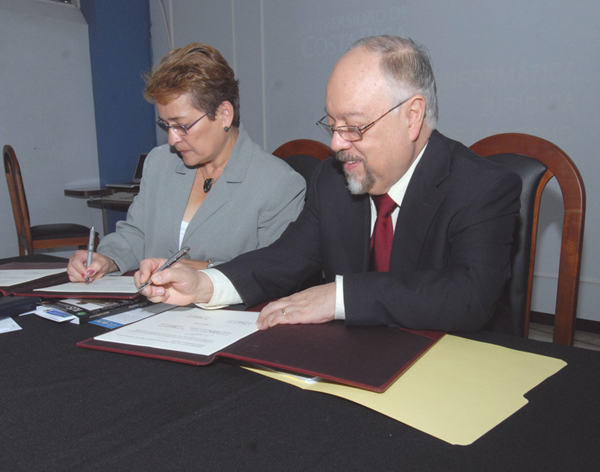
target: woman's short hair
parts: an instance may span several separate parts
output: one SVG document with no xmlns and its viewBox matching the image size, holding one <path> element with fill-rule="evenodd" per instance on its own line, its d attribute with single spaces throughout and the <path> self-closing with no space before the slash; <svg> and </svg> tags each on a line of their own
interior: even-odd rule
<svg viewBox="0 0 600 472">
<path fill-rule="evenodd" d="M 234 72 L 218 50 L 202 43 L 192 43 L 185 47 L 173 50 L 165 56 L 154 70 L 145 76 L 146 85 L 143 96 L 152 104 L 166 104 L 184 94 L 189 94 L 194 107 L 206 113 L 214 121 L 217 110 L 224 101 L 230 102 L 234 109 L 233 127 L 239 127 L 240 120 L 239 99 L 239 82 L 235 77 Z"/>
</svg>

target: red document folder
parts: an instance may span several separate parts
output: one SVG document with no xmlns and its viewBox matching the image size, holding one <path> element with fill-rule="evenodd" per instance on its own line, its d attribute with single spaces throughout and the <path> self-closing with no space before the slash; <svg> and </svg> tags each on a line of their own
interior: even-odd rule
<svg viewBox="0 0 600 472">
<path fill-rule="evenodd" d="M 0 287 L 0 292 L 5 295 L 33 296 L 40 297 L 39 293 L 34 292 L 34 289 L 46 287 L 65 283 L 69 281 L 66 272 L 67 262 L 47 263 L 29 263 L 31 262 L 17 263 L 11 263 L 0 265 L 0 270 L 23 270 L 46 269 L 65 269 L 65 272 L 52 275 L 34 280 L 29 282 L 8 286 Z"/>
<path fill-rule="evenodd" d="M 133 299 L 141 296 L 137 293 L 99 293 L 91 292 L 87 293 L 78 292 L 74 293 L 64 292 L 43 292 L 35 291 L 35 289 L 43 288 L 70 282 L 66 272 L 67 262 L 51 263 L 44 262 L 40 263 L 20 262 L 0 265 L 0 270 L 6 270 L 47 269 L 55 269 L 64 268 L 65 272 L 45 277 L 28 282 L 7 287 L 0 287 L 0 292 L 5 295 L 30 296 L 45 298 L 80 298 L 109 299 Z"/>
<path fill-rule="evenodd" d="M 364 327 L 347 327 L 340 320 L 328 323 L 313 325 L 279 325 L 264 331 L 258 331 L 232 344 L 222 351 L 210 356 L 205 356 L 175 351 L 150 348 L 96 340 L 92 338 L 76 344 L 81 347 L 205 366 L 219 358 L 234 359 L 310 376 L 316 376 L 327 380 L 382 393 L 444 334 L 437 332 L 416 332 L 382 326 Z"/>
</svg>

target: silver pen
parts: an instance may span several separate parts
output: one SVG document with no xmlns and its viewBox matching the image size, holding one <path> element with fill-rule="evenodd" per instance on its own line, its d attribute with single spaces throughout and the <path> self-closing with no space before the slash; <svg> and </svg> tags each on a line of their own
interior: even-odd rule
<svg viewBox="0 0 600 472">
<path fill-rule="evenodd" d="M 95 228 L 92 226 L 90 230 L 89 237 L 88 247 L 87 250 L 87 257 L 86 268 L 90 266 L 92 264 L 94 248 L 95 240 Z M 87 284 L 89 284 L 90 280 L 89 276 L 87 276 L 85 282 Z"/>
<path fill-rule="evenodd" d="M 153 272 L 146 282 L 139 286 L 137 291 L 138 293 L 151 283 L 151 279 L 154 274 L 158 272 L 162 271 L 173 265 L 183 257 L 189 252 L 190 248 L 186 246 L 179 251 L 166 261 L 160 268 Z"/>
</svg>

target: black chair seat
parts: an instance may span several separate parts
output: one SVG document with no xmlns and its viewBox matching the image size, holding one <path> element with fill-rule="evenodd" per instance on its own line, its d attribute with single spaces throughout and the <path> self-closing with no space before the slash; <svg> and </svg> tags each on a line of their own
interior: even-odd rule
<svg viewBox="0 0 600 472">
<path fill-rule="evenodd" d="M 34 240 L 41 240 L 60 239 L 84 237 L 89 237 L 90 228 L 77 224 L 44 224 L 42 225 L 36 225 L 31 227 L 31 235 Z"/>
</svg>

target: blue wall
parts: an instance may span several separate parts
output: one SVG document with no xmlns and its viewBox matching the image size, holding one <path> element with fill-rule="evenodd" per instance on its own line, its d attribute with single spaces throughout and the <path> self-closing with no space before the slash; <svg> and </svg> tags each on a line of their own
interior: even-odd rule
<svg viewBox="0 0 600 472">
<path fill-rule="evenodd" d="M 154 107 L 145 101 L 142 95 L 144 84 L 142 75 L 151 69 L 152 63 L 150 28 L 150 17 L 148 0 L 129 0 L 125 1 L 103 0 L 81 0 L 81 10 L 88 24 L 99 164 L 100 184 L 130 180 L 133 175 L 138 155 L 149 151 L 156 146 L 155 116 Z M 126 217 L 124 212 L 109 212 L 109 229 L 113 232 L 115 222 Z"/>
</svg>

